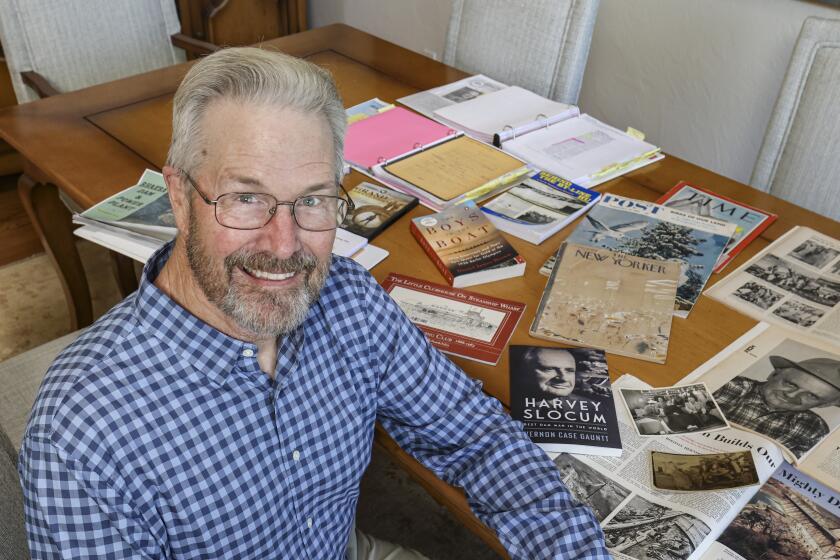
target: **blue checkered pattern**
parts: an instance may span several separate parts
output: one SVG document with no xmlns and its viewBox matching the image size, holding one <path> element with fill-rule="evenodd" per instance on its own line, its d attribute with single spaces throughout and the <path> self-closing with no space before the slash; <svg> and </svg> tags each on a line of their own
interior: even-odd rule
<svg viewBox="0 0 840 560">
<path fill-rule="evenodd" d="M 572 500 L 551 461 L 527 439 L 496 402 L 432 347 L 365 271 L 350 260 L 335 258 L 324 290 L 302 326 L 279 344 L 275 382 L 259 370 L 255 345 L 232 339 L 197 319 L 157 289 L 152 283 L 171 252 L 169 244 L 148 263 L 138 291 L 109 312 L 57 358 L 42 386 L 22 444 L 19 467 L 24 489 L 29 543 L 33 558 L 235 558 L 344 559 L 361 477 L 370 458 L 374 421 L 378 419 L 402 446 L 449 483 L 464 487 L 478 516 L 496 531 L 514 558 L 608 558 L 600 528 L 590 511 Z"/>
</svg>

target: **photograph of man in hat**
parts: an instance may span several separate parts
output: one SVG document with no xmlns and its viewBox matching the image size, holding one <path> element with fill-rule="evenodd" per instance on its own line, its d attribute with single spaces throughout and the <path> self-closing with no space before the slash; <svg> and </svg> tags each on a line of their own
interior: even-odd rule
<svg viewBox="0 0 840 560">
<path fill-rule="evenodd" d="M 778 354 L 772 354 L 768 357 L 772 370 L 764 381 L 741 375 L 736 376 L 713 393 L 714 397 L 729 421 L 765 435 L 783 445 L 799 459 L 820 442 L 831 431 L 826 417 L 837 416 L 840 420 L 840 409 L 832 412 L 814 410 L 840 406 L 840 360 L 828 357 L 814 357 L 798 360 L 790 359 Z M 762 360 L 754 365 L 766 369 L 766 361 Z"/>
</svg>

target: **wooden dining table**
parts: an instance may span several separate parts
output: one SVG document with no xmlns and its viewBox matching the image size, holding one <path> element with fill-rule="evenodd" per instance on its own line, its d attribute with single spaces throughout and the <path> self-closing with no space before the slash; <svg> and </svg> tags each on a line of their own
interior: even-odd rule
<svg viewBox="0 0 840 560">
<path fill-rule="evenodd" d="M 18 188 L 31 219 L 62 281 L 75 329 L 93 321 L 87 283 L 75 245 L 70 216 L 58 193 L 86 209 L 136 182 L 145 168 L 161 169 L 165 161 L 171 133 L 171 105 L 174 92 L 189 67 L 187 63 L 5 109 L 0 114 L 0 133 L 25 159 L 25 171 Z M 403 96 L 464 78 L 467 74 L 346 25 L 337 24 L 269 41 L 261 46 L 301 57 L 332 71 L 347 107 L 377 96 L 390 103 Z M 720 274 L 711 276 L 711 284 L 796 225 L 805 225 L 840 239 L 839 223 L 670 155 L 660 161 L 599 186 L 599 191 L 652 201 L 683 180 L 780 215 L 778 220 L 755 240 Z M 755 321 L 703 296 L 686 319 L 674 319 L 666 364 L 656 364 L 611 354 L 607 358 L 612 379 L 629 372 L 656 387 L 673 384 L 753 326 Z M 566 229 L 537 246 L 511 236 L 507 238 L 527 261 L 525 276 L 469 288 L 477 292 L 526 303 L 525 315 L 512 336 L 511 344 L 550 345 L 529 336 L 528 329 L 547 279 L 537 271 L 572 228 Z M 408 220 L 431 211 L 418 206 L 375 239 L 374 243 L 390 252 L 390 256 L 370 271 L 380 283 L 391 271 L 439 283 L 446 283 L 409 232 Z M 402 450 L 378 427 L 377 442 L 458 519 L 502 554 L 503 550 L 494 534 L 472 515 L 463 492 L 444 483 Z M 505 352 L 496 367 L 456 357 L 451 358 L 469 375 L 482 381 L 485 391 L 509 406 L 508 360 Z M 346 179 L 347 190 L 366 178 L 354 171 Z"/>
</svg>

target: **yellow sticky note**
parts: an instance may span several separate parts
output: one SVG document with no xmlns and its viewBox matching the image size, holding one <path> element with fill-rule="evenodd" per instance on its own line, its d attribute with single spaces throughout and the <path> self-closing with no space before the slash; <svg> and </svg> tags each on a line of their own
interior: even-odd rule
<svg viewBox="0 0 840 560">
<path fill-rule="evenodd" d="M 627 134 L 641 141 L 644 141 L 645 137 L 645 133 L 642 132 L 632 127 L 628 127 L 626 131 Z"/>
</svg>

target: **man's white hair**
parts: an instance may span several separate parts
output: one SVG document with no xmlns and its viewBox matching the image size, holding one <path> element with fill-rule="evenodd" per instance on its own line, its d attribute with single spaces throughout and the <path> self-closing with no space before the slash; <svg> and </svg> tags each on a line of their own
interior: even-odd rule
<svg viewBox="0 0 840 560">
<path fill-rule="evenodd" d="M 166 165 L 188 171 L 196 169 L 202 162 L 206 147 L 201 129 L 204 115 L 211 104 L 222 99 L 248 104 L 295 109 L 308 114 L 322 115 L 328 123 L 332 136 L 335 154 L 335 174 L 337 183 L 342 179 L 344 135 L 346 127 L 346 116 L 340 95 L 330 73 L 307 61 L 277 52 L 248 47 L 222 49 L 202 59 L 190 68 L 174 96 L 172 137 Z"/>
</svg>

